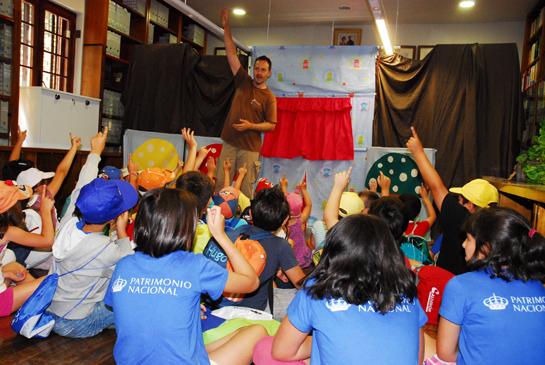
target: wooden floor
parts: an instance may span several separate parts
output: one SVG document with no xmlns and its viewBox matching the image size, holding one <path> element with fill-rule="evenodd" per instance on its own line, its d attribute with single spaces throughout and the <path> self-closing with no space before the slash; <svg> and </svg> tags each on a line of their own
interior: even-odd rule
<svg viewBox="0 0 545 365">
<path fill-rule="evenodd" d="M 10 324 L 14 315 L 7 317 L 0 318 L 0 363 L 4 365 L 17 364 L 29 364 L 33 365 L 40 364 L 114 364 L 113 351 L 116 339 L 116 331 L 112 329 L 107 329 L 94 337 L 82 339 L 76 339 L 59 336 L 52 332 L 46 339 L 28 339 L 18 334 L 11 329 Z M 437 326 L 428 324 L 424 328 L 425 332 L 436 340 Z"/>
<path fill-rule="evenodd" d="M 114 364 L 113 351 L 116 339 L 116 333 L 115 329 L 107 329 L 94 337 L 82 339 L 76 339 L 59 336 L 52 332 L 47 339 L 28 339 L 18 334 L 11 329 L 10 324 L 14 315 L 10 315 L 12 316 L 0 318 L 0 363 L 4 365 L 16 364 Z"/>
</svg>

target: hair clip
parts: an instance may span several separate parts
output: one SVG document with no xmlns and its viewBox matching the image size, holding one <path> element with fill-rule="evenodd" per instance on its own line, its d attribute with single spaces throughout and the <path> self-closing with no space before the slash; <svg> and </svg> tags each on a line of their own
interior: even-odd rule
<svg viewBox="0 0 545 365">
<path fill-rule="evenodd" d="M 533 236 L 536 232 L 536 230 L 534 229 L 532 229 L 530 230 L 528 235 L 532 238 L 533 238 Z"/>
</svg>

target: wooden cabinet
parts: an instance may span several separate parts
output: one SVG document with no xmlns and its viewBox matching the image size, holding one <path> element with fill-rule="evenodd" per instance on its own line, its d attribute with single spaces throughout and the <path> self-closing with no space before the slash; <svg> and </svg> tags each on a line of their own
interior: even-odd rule
<svg viewBox="0 0 545 365">
<path fill-rule="evenodd" d="M 183 42 L 191 44 L 198 53 L 205 54 L 206 50 L 206 32 L 204 32 L 204 41 L 201 45 L 183 36 L 184 28 L 193 27 L 194 22 L 176 9 L 159 0 L 95 0 L 86 2 L 82 79 L 81 95 L 102 99 L 100 127 L 107 125 L 112 129 L 120 129 L 123 116 L 119 101 L 123 89 L 129 63 L 136 45 L 155 43 Z M 109 138 L 108 145 L 119 151 L 122 143 L 122 133 L 116 133 L 114 138 Z M 117 27 L 116 22 L 112 22 L 112 8 L 118 8 L 122 25 Z M 127 33 L 127 24 L 127 13 L 130 13 L 130 26 Z"/>
</svg>

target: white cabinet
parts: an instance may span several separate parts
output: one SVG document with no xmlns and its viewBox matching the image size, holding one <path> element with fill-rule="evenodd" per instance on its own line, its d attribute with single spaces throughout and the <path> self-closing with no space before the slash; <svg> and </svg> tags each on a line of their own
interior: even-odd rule
<svg viewBox="0 0 545 365">
<path fill-rule="evenodd" d="M 90 150 L 90 139 L 98 133 L 100 106 L 100 99 L 91 98 L 41 87 L 20 87 L 19 114 L 19 125 L 22 130 L 27 130 L 27 137 L 22 147 L 33 147 L 57 149 L 69 149 L 71 144 L 69 135 L 70 131 L 73 136 L 82 137 L 82 150 Z"/>
</svg>

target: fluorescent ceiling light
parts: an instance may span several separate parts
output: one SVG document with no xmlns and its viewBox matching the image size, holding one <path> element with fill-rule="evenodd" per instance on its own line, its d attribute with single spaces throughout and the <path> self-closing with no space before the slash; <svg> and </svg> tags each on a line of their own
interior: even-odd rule
<svg viewBox="0 0 545 365">
<path fill-rule="evenodd" d="M 233 13 L 239 15 L 244 15 L 246 12 L 244 10 L 240 9 L 235 9 L 234 8 Z"/>
<path fill-rule="evenodd" d="M 473 1 L 463 1 L 460 3 L 460 7 L 470 7 L 474 6 L 475 2 Z"/>
<path fill-rule="evenodd" d="M 376 22 L 383 45 L 385 49 L 385 53 L 386 55 L 390 55 L 394 53 L 392 47 L 388 34 L 386 24 L 384 19 L 377 19 Z"/>
</svg>

